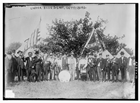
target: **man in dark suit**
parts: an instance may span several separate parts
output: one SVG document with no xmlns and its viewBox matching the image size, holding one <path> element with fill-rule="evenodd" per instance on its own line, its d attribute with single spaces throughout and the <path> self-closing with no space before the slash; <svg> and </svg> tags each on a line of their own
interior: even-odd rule
<svg viewBox="0 0 140 103">
<path fill-rule="evenodd" d="M 12 81 L 14 81 L 15 76 L 18 75 L 18 65 L 17 58 L 19 58 L 15 56 L 15 50 L 13 50 L 11 56 L 12 56 L 11 61 L 12 59 L 12 69 L 11 74 L 12 72 L 11 77 Z"/>
<path fill-rule="evenodd" d="M 35 81 L 41 81 L 41 74 L 43 70 L 42 60 L 39 54 L 39 51 L 35 51 L 35 57 L 33 57 L 33 67 L 35 68 L 36 76 L 37 76 Z"/>
<path fill-rule="evenodd" d="M 87 70 L 89 77 L 90 81 L 94 80 L 93 79 L 93 68 L 94 70 L 93 65 L 93 57 L 92 53 L 88 53 L 87 57 L 88 55 L 87 59 L 88 58 L 87 64 L 88 62 L 87 66 Z"/>
<path fill-rule="evenodd" d="M 24 80 L 23 75 L 23 70 L 25 67 L 24 63 L 25 61 L 24 62 L 23 52 L 19 50 L 17 53 L 18 53 L 19 57 L 17 58 L 18 66 L 18 81 Z"/>
<path fill-rule="evenodd" d="M 33 64 L 32 52 L 28 52 L 28 57 L 25 58 L 26 62 L 26 68 L 27 76 L 27 80 L 30 81 L 30 79 L 31 71 L 33 67 L 32 68 Z"/>
<path fill-rule="evenodd" d="M 103 77 L 105 82 L 106 80 L 106 74 L 107 76 L 107 80 L 110 81 L 110 72 L 111 68 L 110 70 L 111 66 L 111 58 L 110 60 L 109 55 L 106 55 L 106 58 L 104 62 L 105 66 L 104 67 Z"/>
<path fill-rule="evenodd" d="M 101 54 L 100 52 L 99 57 L 97 60 L 97 70 L 99 81 L 102 81 L 103 80 L 102 75 L 102 71 L 104 68 L 104 59 L 102 57 L 102 52 Z"/>
<path fill-rule="evenodd" d="M 14 81 L 12 79 L 12 58 L 11 60 L 12 57 L 11 52 L 7 52 L 7 54 L 5 58 L 5 84 L 6 86 L 10 84 L 10 82 Z"/>
<path fill-rule="evenodd" d="M 118 58 L 116 58 L 116 54 L 114 52 L 113 56 L 113 60 L 112 58 L 111 63 L 112 77 L 112 81 L 115 82 L 116 81 L 117 83 L 118 79 L 118 73 L 119 69 L 118 64 Z"/>
<path fill-rule="evenodd" d="M 94 60 L 95 64 L 94 64 L 95 76 L 95 81 L 99 81 L 97 69 L 97 59 L 98 59 L 96 54 L 94 54 Z"/>
<path fill-rule="evenodd" d="M 96 60 L 91 52 L 90 55 L 88 58 L 88 64 L 87 68 L 88 68 L 89 79 L 92 81 L 96 81 L 96 66 L 97 58 Z"/>
<path fill-rule="evenodd" d="M 126 80 L 126 73 L 127 63 L 127 59 L 124 55 L 124 52 L 119 53 L 121 54 L 121 57 L 119 59 L 119 66 L 121 73 L 121 78 L 124 83 Z"/>
</svg>

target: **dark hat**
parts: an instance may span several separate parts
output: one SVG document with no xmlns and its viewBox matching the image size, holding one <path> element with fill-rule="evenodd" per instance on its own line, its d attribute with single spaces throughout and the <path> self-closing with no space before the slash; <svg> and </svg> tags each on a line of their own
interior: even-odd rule
<svg viewBox="0 0 140 103">
<path fill-rule="evenodd" d="M 10 51 L 13 53 L 15 53 L 15 50 Z"/>
<path fill-rule="evenodd" d="M 28 52 L 28 54 L 31 53 L 33 52 Z"/>
<path fill-rule="evenodd" d="M 94 56 L 95 57 L 97 57 L 96 53 Z"/>
<path fill-rule="evenodd" d="M 106 57 L 110 55 L 108 54 L 107 54 Z"/>
<path fill-rule="evenodd" d="M 35 51 L 35 54 L 39 54 L 39 51 Z"/>
<path fill-rule="evenodd" d="M 123 51 L 119 54 L 124 55 L 124 52 Z"/>
<path fill-rule="evenodd" d="M 7 54 L 9 54 L 9 55 L 13 53 L 10 51 L 8 51 Z"/>
<path fill-rule="evenodd" d="M 112 53 L 112 55 L 116 55 L 116 53 Z"/>
<path fill-rule="evenodd" d="M 22 51 L 20 49 L 17 53 L 20 54 L 18 53 L 22 53 Z"/>
<path fill-rule="evenodd" d="M 99 53 L 99 55 L 102 55 L 102 53 Z"/>
</svg>

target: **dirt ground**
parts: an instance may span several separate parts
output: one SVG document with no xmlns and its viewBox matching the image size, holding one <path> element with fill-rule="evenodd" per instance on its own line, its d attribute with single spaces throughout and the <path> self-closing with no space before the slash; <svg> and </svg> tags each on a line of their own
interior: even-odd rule
<svg viewBox="0 0 140 103">
<path fill-rule="evenodd" d="M 135 95 L 134 89 L 135 91 L 135 86 L 132 86 L 132 84 L 127 82 L 128 83 L 123 83 L 119 82 L 115 83 L 109 82 L 96 82 L 84 81 L 86 82 L 80 81 L 73 81 L 65 83 L 64 82 L 54 81 L 44 81 L 40 82 L 33 82 L 35 83 L 25 82 L 15 83 L 15 84 L 11 86 L 6 88 L 7 89 L 13 90 L 14 93 L 16 98 L 84 98 L 101 99 L 134 99 Z"/>
</svg>

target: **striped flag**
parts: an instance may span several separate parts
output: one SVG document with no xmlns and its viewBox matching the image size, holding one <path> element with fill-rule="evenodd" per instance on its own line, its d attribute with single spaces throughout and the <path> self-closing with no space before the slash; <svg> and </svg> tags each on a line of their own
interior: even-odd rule
<svg viewBox="0 0 140 103">
<path fill-rule="evenodd" d="M 24 41 L 26 43 L 25 48 L 26 49 L 28 49 L 28 46 L 29 38 Z"/>
<path fill-rule="evenodd" d="M 33 45 L 35 45 L 35 41 L 34 40 L 36 32 L 34 29 L 34 33 L 32 38 L 33 42 Z"/>
<path fill-rule="evenodd" d="M 36 43 L 38 42 L 40 38 L 38 37 L 40 37 L 39 32 L 40 34 L 40 29 L 41 19 L 41 17 L 37 28 L 35 29 L 34 34 L 34 39 L 33 37 L 34 44 L 38 44 Z"/>
<path fill-rule="evenodd" d="M 84 47 L 82 51 L 82 55 L 85 48 L 88 48 L 89 49 L 94 47 L 97 46 L 102 50 L 104 51 L 105 49 L 105 45 L 103 41 L 103 39 L 101 35 L 97 33 L 96 29 L 93 29 Z"/>
<path fill-rule="evenodd" d="M 33 33 L 32 32 L 30 39 L 30 48 L 32 45 L 32 37 Z"/>
</svg>

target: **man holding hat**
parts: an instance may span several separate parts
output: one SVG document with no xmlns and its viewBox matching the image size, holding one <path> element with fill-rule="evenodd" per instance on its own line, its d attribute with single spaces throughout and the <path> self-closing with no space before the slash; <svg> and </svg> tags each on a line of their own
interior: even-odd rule
<svg viewBox="0 0 140 103">
<path fill-rule="evenodd" d="M 127 63 L 127 59 L 124 55 L 124 52 L 122 52 L 120 53 L 121 57 L 119 59 L 119 66 L 121 73 L 121 78 L 124 83 L 126 80 L 126 73 Z"/>
</svg>

